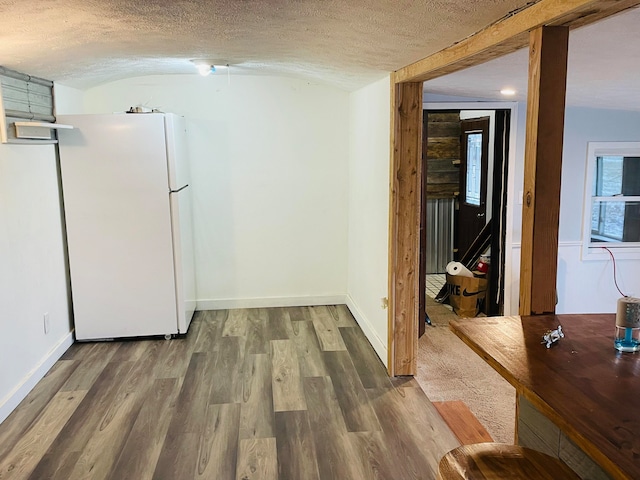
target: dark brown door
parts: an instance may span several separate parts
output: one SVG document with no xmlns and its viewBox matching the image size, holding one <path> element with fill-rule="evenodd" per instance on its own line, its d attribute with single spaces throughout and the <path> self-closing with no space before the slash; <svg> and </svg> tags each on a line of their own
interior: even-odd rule
<svg viewBox="0 0 640 480">
<path fill-rule="evenodd" d="M 487 222 L 486 211 L 488 156 L 489 116 L 478 119 L 461 121 L 460 183 L 459 204 L 457 223 L 457 258 L 461 258 L 470 246 Z"/>
</svg>

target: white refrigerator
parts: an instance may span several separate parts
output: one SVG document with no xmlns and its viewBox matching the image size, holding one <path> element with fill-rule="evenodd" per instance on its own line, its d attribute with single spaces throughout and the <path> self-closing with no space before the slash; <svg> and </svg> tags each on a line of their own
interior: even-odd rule
<svg viewBox="0 0 640 480">
<path fill-rule="evenodd" d="M 70 271 L 75 334 L 77 340 L 95 340 L 146 336 L 183 334 L 187 332 L 195 309 L 195 277 L 185 123 L 183 118 L 172 114 L 141 113 L 136 114 L 84 115 L 59 115 L 57 121 L 75 127 L 59 133 L 60 163 Z"/>
</svg>

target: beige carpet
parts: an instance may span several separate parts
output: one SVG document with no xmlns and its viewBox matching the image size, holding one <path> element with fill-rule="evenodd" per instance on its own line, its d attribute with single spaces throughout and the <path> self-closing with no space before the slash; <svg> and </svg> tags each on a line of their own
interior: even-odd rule
<svg viewBox="0 0 640 480">
<path fill-rule="evenodd" d="M 416 379 L 428 397 L 432 402 L 440 401 L 463 400 L 469 408 L 491 435 L 496 442 L 513 443 L 514 439 L 515 413 L 515 389 L 456 336 L 448 327 L 449 320 L 457 317 L 448 306 L 434 302 L 432 298 L 427 298 L 427 311 L 434 326 L 428 328 L 419 342 L 418 361 L 418 373 Z"/>
</svg>

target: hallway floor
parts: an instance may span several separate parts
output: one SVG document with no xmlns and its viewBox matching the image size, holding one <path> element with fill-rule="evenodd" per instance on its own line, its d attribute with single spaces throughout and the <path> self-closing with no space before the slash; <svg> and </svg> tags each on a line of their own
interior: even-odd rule
<svg viewBox="0 0 640 480">
<path fill-rule="evenodd" d="M 463 401 L 470 410 L 491 435 L 496 442 L 513 443 L 515 436 L 515 389 L 478 355 L 474 352 L 449 329 L 449 321 L 458 318 L 449 305 L 437 303 L 427 295 L 427 312 L 432 322 L 418 342 L 418 370 L 415 378 L 432 402 Z"/>
<path fill-rule="evenodd" d="M 426 277 L 426 293 L 430 298 L 435 299 L 437 295 L 446 282 L 446 274 L 428 274 Z"/>
<path fill-rule="evenodd" d="M 171 479 L 254 480 L 261 479 L 306 480 L 434 479 L 439 457 L 459 444 L 415 380 L 408 378 L 389 379 L 379 359 L 345 306 L 199 311 L 186 338 L 75 344 L 0 427 L 0 479 Z"/>
</svg>

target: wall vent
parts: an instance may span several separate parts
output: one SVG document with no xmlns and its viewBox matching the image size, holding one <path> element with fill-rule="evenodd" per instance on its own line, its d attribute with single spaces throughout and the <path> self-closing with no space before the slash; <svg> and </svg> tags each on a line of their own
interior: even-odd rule
<svg viewBox="0 0 640 480">
<path fill-rule="evenodd" d="M 21 143 L 32 144 L 57 142 L 55 128 L 72 128 L 64 125 L 55 124 L 53 93 L 53 82 L 43 79 L 0 67 L 0 142 L 5 143 Z"/>
</svg>

